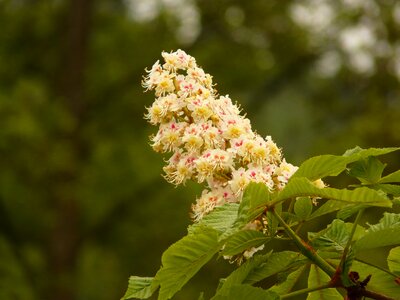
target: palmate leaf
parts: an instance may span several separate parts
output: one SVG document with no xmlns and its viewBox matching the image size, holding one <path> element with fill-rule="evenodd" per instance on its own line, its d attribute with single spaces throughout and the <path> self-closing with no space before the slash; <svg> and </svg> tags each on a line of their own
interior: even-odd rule
<svg viewBox="0 0 400 300">
<path fill-rule="evenodd" d="M 310 268 L 310 271 L 308 279 L 308 287 L 311 288 L 324 285 L 330 281 L 330 277 L 315 265 L 313 263 Z M 334 288 L 327 289 L 323 289 L 312 292 L 308 294 L 307 300 L 343 300 L 343 296 Z"/>
<path fill-rule="evenodd" d="M 388 213 L 384 213 L 384 217 L 380 220 L 378 224 L 371 225 L 363 236 L 358 240 L 354 244 L 353 248 L 359 251 L 366 249 L 370 249 L 380 247 L 394 245 L 400 245 L 400 214 Z"/>
<path fill-rule="evenodd" d="M 191 234 L 186 236 L 168 248 L 162 255 L 162 266 L 156 275 L 156 279 L 160 285 L 159 300 L 169 299 L 178 291 L 179 291 L 186 282 L 197 273 L 200 268 L 213 257 L 216 252 L 220 249 L 221 245 L 219 241 L 219 232 L 211 227 L 197 227 Z"/>
<path fill-rule="evenodd" d="M 258 247 L 262 245 L 271 239 L 263 234 L 262 232 L 254 230 L 242 230 L 230 236 L 227 240 L 223 250 L 221 254 L 231 256 L 238 254 L 252 247 Z"/>
<path fill-rule="evenodd" d="M 312 181 L 329 176 L 335 176 L 339 174 L 345 170 L 348 164 L 367 157 L 370 156 L 377 156 L 386 154 L 395 151 L 399 150 L 400 148 L 384 148 L 380 149 L 378 148 L 362 149 L 356 146 L 356 148 L 349 150 L 342 156 L 330 155 L 326 155 L 316 156 L 309 159 L 304 162 L 295 173 L 292 178 L 302 177 L 306 177 Z"/>
<path fill-rule="evenodd" d="M 282 191 L 277 194 L 273 199 L 273 201 L 282 201 L 287 199 L 305 196 L 318 197 L 341 201 L 353 204 L 363 204 L 371 206 L 390 207 L 392 206 L 392 202 L 382 193 L 365 187 L 359 188 L 352 190 L 328 188 L 319 188 L 313 185 L 311 181 L 306 178 L 299 177 L 297 178 L 292 178 Z"/>
<path fill-rule="evenodd" d="M 129 279 L 128 288 L 125 294 L 121 299 L 122 300 L 135 298 L 133 299 L 146 299 L 152 296 L 152 294 L 156 291 L 159 286 L 159 284 L 155 281 L 153 277 L 145 277 L 131 276 Z"/>
</svg>

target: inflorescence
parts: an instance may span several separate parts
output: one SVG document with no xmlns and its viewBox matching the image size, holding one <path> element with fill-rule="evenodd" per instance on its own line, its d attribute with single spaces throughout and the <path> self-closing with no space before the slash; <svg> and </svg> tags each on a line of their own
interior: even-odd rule
<svg viewBox="0 0 400 300">
<path fill-rule="evenodd" d="M 283 159 L 281 151 L 268 135 L 265 139 L 252 130 L 250 121 L 241 113 L 241 109 L 227 96 L 220 96 L 214 88 L 212 77 L 196 64 L 195 58 L 180 50 L 171 53 L 163 52 L 164 64 L 157 61 L 148 72 L 142 83 L 146 90 L 154 90 L 156 98 L 153 104 L 148 108 L 145 117 L 151 124 L 160 126 L 157 134 L 151 137 L 151 145 L 156 152 L 167 153 L 172 153 L 164 168 L 165 178 L 168 182 L 178 185 L 190 180 L 205 184 L 205 189 L 192 207 L 192 217 L 195 222 L 199 221 L 216 207 L 232 202 L 240 203 L 245 187 L 251 182 L 260 182 L 265 184 L 270 191 L 281 190 L 291 176 L 298 168 Z"/>
</svg>

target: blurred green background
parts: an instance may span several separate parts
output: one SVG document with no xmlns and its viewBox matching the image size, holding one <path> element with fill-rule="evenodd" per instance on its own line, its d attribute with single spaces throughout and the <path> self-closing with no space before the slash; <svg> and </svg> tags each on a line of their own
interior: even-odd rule
<svg viewBox="0 0 400 300">
<path fill-rule="evenodd" d="M 185 234 L 191 205 L 202 188 L 193 184 L 175 189 L 161 178 L 163 158 L 152 151 L 148 143 L 148 135 L 157 131 L 143 120 L 144 109 L 154 100 L 151 94 L 144 94 L 140 84 L 144 69 L 160 58 L 160 53 L 180 48 L 193 55 L 205 70 L 213 75 L 220 94 L 228 94 L 241 105 L 260 135 L 270 135 L 282 149 L 288 161 L 296 164 L 313 155 L 327 153 L 339 154 L 357 145 L 363 147 L 400 146 L 400 5 L 398 1 L 349 0 L 253 1 L 221 0 L 0 0 L 0 299 L 9 300 L 92 300 L 119 299 L 124 293 L 129 275 L 153 276 L 159 267 L 161 254 L 167 247 Z M 210 296 L 217 286 L 217 278 L 225 276 L 233 266 L 221 260 L 206 266 L 175 299 L 196 299 L 201 290 Z M 386 161 L 393 168 L 400 168 L 400 157 L 392 154 Z"/>
</svg>

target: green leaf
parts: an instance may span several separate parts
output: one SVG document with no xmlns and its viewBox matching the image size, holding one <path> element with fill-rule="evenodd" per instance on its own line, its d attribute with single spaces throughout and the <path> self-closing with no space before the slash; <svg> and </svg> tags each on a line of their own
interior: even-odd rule
<svg viewBox="0 0 400 300">
<path fill-rule="evenodd" d="M 270 240 L 270 238 L 264 235 L 262 232 L 254 230 L 243 230 L 234 234 L 228 238 L 223 250 L 221 254 L 231 256 L 241 253 L 247 249 L 260 246 Z"/>
<path fill-rule="evenodd" d="M 370 187 L 377 190 L 380 190 L 388 194 L 395 196 L 400 196 L 400 185 L 386 184 L 377 184 Z"/>
<path fill-rule="evenodd" d="M 388 213 L 384 213 L 384 217 L 380 220 L 378 224 L 371 225 L 366 232 L 360 239 L 356 241 L 353 247 L 359 251 L 365 249 L 370 249 L 380 247 L 400 244 L 400 214 Z"/>
<path fill-rule="evenodd" d="M 209 227 L 198 227 L 190 234 L 186 236 L 168 248 L 162 255 L 162 266 L 156 276 L 156 278 L 160 284 L 159 300 L 169 299 L 186 284 L 189 279 L 194 276 L 203 265 L 211 259 L 221 246 L 218 241 L 219 237 L 218 231 Z"/>
<path fill-rule="evenodd" d="M 307 220 L 310 220 L 314 218 L 319 217 L 323 215 L 328 214 L 341 209 L 342 208 L 348 205 L 346 202 L 339 201 L 333 200 L 329 200 L 324 203 L 316 210 L 315 210 Z"/>
<path fill-rule="evenodd" d="M 376 157 L 370 156 L 368 158 L 362 159 L 351 164 L 350 169 L 348 173 L 349 175 L 357 178 L 364 184 L 372 184 L 377 183 L 380 179 L 383 171 L 386 165 L 381 162 Z"/>
<path fill-rule="evenodd" d="M 379 222 L 379 223 L 374 225 L 370 225 L 370 227 L 368 231 L 377 231 L 382 229 L 391 228 L 398 228 L 400 225 L 400 214 L 391 213 L 385 212 L 383 217 Z"/>
<path fill-rule="evenodd" d="M 227 289 L 224 294 L 219 294 L 212 298 L 214 300 L 240 300 L 244 299 L 259 300 L 278 300 L 280 299 L 279 295 L 271 291 L 260 289 L 262 288 L 255 287 L 248 285 L 242 285 L 234 285 Z"/>
<path fill-rule="evenodd" d="M 330 281 L 330 277 L 315 265 L 313 264 L 310 269 L 308 280 L 308 287 L 311 288 L 321 286 L 326 284 Z M 312 292 L 309 293 L 307 300 L 343 300 L 343 296 L 334 288 L 327 289 L 323 289 Z"/>
<path fill-rule="evenodd" d="M 255 255 L 229 275 L 226 279 L 222 281 L 222 284 L 219 288 L 216 296 L 222 295 L 226 295 L 227 291 L 233 286 L 240 284 L 246 284 L 251 285 L 265 278 L 279 273 L 280 272 L 285 271 L 292 267 L 296 263 L 305 258 L 301 254 L 289 251 L 282 251 L 284 252 L 270 253 L 263 255 Z"/>
<path fill-rule="evenodd" d="M 251 272 L 248 273 L 243 283 L 252 284 L 271 276 L 287 270 L 292 267 L 299 262 L 304 262 L 304 256 L 297 252 L 287 251 L 281 251 L 283 252 L 272 253 L 265 262 L 263 262 L 253 268 Z"/>
<path fill-rule="evenodd" d="M 292 178 L 302 177 L 306 177 L 312 181 L 329 176 L 335 176 L 339 174 L 345 170 L 348 164 L 367 157 L 370 156 L 377 156 L 389 153 L 395 151 L 399 150 L 400 148 L 384 148 L 380 149 L 376 148 L 364 149 L 358 147 L 349 150 L 342 156 L 330 155 L 326 155 L 316 156 L 309 159 L 304 162 L 295 173 Z"/>
<path fill-rule="evenodd" d="M 262 183 L 251 182 L 246 188 L 244 192 L 242 200 L 240 204 L 238 216 L 238 223 L 242 226 L 246 224 L 257 217 L 258 215 L 262 213 L 263 209 L 260 205 L 269 202 L 271 195 L 271 193 L 266 185 Z"/>
<path fill-rule="evenodd" d="M 344 220 L 345 220 L 349 218 L 353 215 L 357 213 L 362 209 L 363 209 L 369 206 L 362 204 L 358 204 L 354 205 L 348 205 L 342 208 L 337 214 L 337 218 Z"/>
<path fill-rule="evenodd" d="M 350 228 L 341 220 L 335 219 L 327 228 L 316 234 L 309 233 L 309 236 L 312 241 L 312 245 L 317 248 L 321 250 L 328 251 L 343 251 L 349 238 L 350 234 Z"/>
<path fill-rule="evenodd" d="M 379 192 L 365 187 L 359 188 L 352 190 L 343 189 L 325 188 L 321 189 L 315 186 L 307 178 L 293 178 L 273 200 L 274 201 L 281 201 L 292 198 L 304 196 L 318 197 L 357 204 L 363 204 L 371 206 L 391 207 L 392 203 L 386 196 Z"/>
<path fill-rule="evenodd" d="M 272 237 L 273 235 L 274 237 L 278 229 L 279 223 L 278 219 L 269 211 L 268 210 L 266 214 L 267 220 L 267 225 L 268 235 Z M 275 212 L 279 214 L 282 212 L 282 205 L 280 204 L 276 204 L 274 210 L 275 208 Z"/>
<path fill-rule="evenodd" d="M 384 177 L 379 180 L 379 183 L 395 183 L 393 182 L 399 183 L 400 181 L 400 170 L 399 170 Z"/>
<path fill-rule="evenodd" d="M 215 229 L 222 233 L 231 228 L 237 218 L 239 206 L 239 204 L 235 203 L 228 203 L 216 208 L 211 212 L 202 218 L 200 222 L 192 225 L 188 227 L 188 232 L 191 233 L 199 227 L 203 226 L 207 226 Z"/>
<path fill-rule="evenodd" d="M 343 155 L 343 156 L 348 157 L 355 158 L 356 160 L 368 157 L 369 156 L 378 156 L 390 153 L 396 151 L 400 150 L 400 148 L 398 147 L 378 148 L 373 148 L 365 149 L 361 148 L 357 145 L 355 148 L 347 150 Z"/>
<path fill-rule="evenodd" d="M 395 247 L 390 250 L 387 261 L 388 263 L 389 270 L 394 273 L 400 276 L 400 247 Z"/>
<path fill-rule="evenodd" d="M 347 157 L 331 155 L 320 155 L 308 159 L 300 165 L 299 169 L 293 174 L 292 178 L 305 177 L 313 181 L 322 178 L 329 176 L 335 176 L 339 174 L 345 170 L 347 165 L 351 160 Z"/>
<path fill-rule="evenodd" d="M 251 284 L 256 282 L 245 282 L 248 277 L 254 272 L 254 269 L 263 264 L 269 259 L 271 253 L 263 255 L 255 255 L 234 271 L 224 280 L 222 281 L 222 285 L 219 286 L 217 293 L 215 297 L 221 295 L 225 295 L 229 289 L 236 285 L 244 283 Z"/>
<path fill-rule="evenodd" d="M 159 284 L 155 281 L 153 277 L 145 277 L 131 276 L 129 279 L 128 288 L 125 294 L 121 299 L 122 300 L 135 298 L 138 299 L 146 299 L 152 296 L 152 294 L 156 291 L 159 286 Z"/>
<path fill-rule="evenodd" d="M 329 252 L 334 252 L 340 254 L 344 249 L 346 245 L 352 229 L 354 223 L 344 223 L 342 220 L 336 219 L 325 229 L 317 233 L 308 232 L 308 237 L 314 247 L 322 251 L 319 255 L 326 257 L 330 257 Z M 352 241 L 357 240 L 364 235 L 365 228 L 359 225 L 357 225 L 356 229 L 353 236 Z"/>
<path fill-rule="evenodd" d="M 302 267 L 298 268 L 293 272 L 289 274 L 284 282 L 277 284 L 270 288 L 270 290 L 280 295 L 283 295 L 289 293 L 293 288 L 303 274 L 305 270 L 306 266 L 304 264 Z"/>
<path fill-rule="evenodd" d="M 301 220 L 305 220 L 310 216 L 312 212 L 313 206 L 311 199 L 308 197 L 300 197 L 296 199 L 294 206 L 294 211 L 297 217 Z"/>
</svg>

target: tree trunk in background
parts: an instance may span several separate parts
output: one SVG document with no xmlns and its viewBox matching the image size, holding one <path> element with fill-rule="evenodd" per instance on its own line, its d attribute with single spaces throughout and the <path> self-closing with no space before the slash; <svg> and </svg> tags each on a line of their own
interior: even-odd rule
<svg viewBox="0 0 400 300">
<path fill-rule="evenodd" d="M 73 131 L 65 133 L 60 138 L 68 143 L 72 156 L 71 166 L 66 170 L 61 171 L 53 178 L 50 190 L 53 199 L 56 219 L 54 228 L 49 240 L 49 264 L 52 278 L 49 279 L 51 283 L 48 299 L 67 300 L 76 299 L 75 290 L 75 273 L 76 263 L 79 247 L 79 218 L 78 201 L 76 191 L 77 184 L 79 179 L 80 167 L 84 161 L 85 151 L 85 145 L 80 135 L 80 129 L 82 128 L 85 116 L 85 70 L 87 63 L 87 52 L 91 25 L 92 1 L 88 0 L 69 0 L 65 20 L 61 25 L 65 35 L 64 43 L 61 55 L 60 86 L 57 93 L 74 120 L 76 125 Z"/>
</svg>

